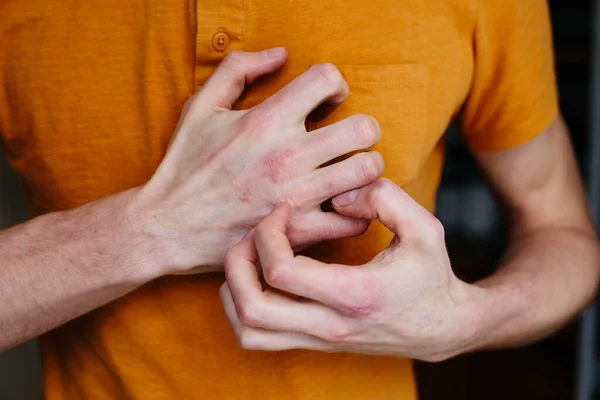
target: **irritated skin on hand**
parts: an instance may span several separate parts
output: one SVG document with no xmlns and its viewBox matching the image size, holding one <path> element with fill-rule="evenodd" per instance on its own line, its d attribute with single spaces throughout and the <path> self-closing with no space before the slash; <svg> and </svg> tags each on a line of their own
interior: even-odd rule
<svg viewBox="0 0 600 400">
<path fill-rule="evenodd" d="M 222 270 L 224 255 L 281 202 L 290 201 L 296 211 L 289 227 L 293 246 L 305 246 L 313 242 L 360 234 L 368 227 L 367 221 L 324 212 L 319 208 L 322 202 L 338 194 L 373 182 L 383 171 L 381 156 L 372 151 L 326 167 L 321 166 L 345 154 L 370 147 L 380 139 L 379 128 L 372 117 L 357 115 L 306 135 L 305 119 L 318 105 L 331 101 L 338 103 L 348 95 L 348 86 L 338 70 L 331 64 L 316 64 L 270 98 L 248 110 L 230 110 L 246 86 L 262 75 L 274 72 L 285 63 L 287 52 L 281 48 L 265 52 L 231 52 L 201 89 L 187 101 L 165 157 L 152 177 L 146 184 L 72 210 L 44 216 L 0 233 L 0 295 L 0 349 L 7 349 L 117 298 L 156 277 L 169 274 L 195 274 Z M 348 130 L 357 132 L 348 138 Z"/>
</svg>

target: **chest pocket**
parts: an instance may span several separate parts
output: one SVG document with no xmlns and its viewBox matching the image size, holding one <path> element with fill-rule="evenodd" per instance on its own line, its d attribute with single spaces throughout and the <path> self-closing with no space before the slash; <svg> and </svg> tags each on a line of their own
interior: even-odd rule
<svg viewBox="0 0 600 400">
<path fill-rule="evenodd" d="M 423 150 L 424 138 L 427 126 L 427 96 L 428 78 L 426 65 L 418 64 L 394 64 L 390 65 L 337 65 L 350 88 L 350 95 L 333 113 L 318 121 L 308 119 L 307 124 L 310 131 L 334 123 L 355 114 L 368 114 L 378 119 L 382 132 L 382 140 L 372 148 L 380 152 L 386 163 L 384 176 L 401 186 L 405 185 L 416 176 L 424 159 Z M 285 67 L 283 70 L 267 78 L 249 90 L 236 106 L 239 110 L 249 108 L 261 102 L 303 72 L 306 68 Z"/>
<path fill-rule="evenodd" d="M 339 69 L 350 87 L 350 96 L 335 111 L 322 120 L 308 122 L 311 130 L 328 125 L 358 113 L 368 114 L 376 118 L 381 126 L 382 136 L 381 141 L 372 148 L 382 154 L 386 164 L 384 176 L 401 186 L 405 185 L 417 175 L 423 159 L 423 145 L 427 120 L 427 71 L 425 66 L 420 64 L 396 64 L 392 65 L 362 65 L 358 66 L 338 65 Z"/>
</svg>

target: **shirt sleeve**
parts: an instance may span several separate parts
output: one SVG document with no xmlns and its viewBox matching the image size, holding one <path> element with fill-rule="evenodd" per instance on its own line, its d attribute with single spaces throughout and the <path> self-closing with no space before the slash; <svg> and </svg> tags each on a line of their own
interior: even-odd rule
<svg viewBox="0 0 600 400">
<path fill-rule="evenodd" d="M 495 151 L 516 147 L 543 132 L 558 115 L 558 105 L 551 28 L 548 6 L 545 0 L 479 0 L 477 19 L 474 32 L 474 73 L 471 89 L 462 113 L 462 130 L 469 148 L 473 151 Z"/>
</svg>

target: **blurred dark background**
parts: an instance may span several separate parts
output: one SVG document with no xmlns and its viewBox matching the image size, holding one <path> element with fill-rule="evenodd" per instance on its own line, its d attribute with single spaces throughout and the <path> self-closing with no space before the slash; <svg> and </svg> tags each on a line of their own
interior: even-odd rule
<svg viewBox="0 0 600 400">
<path fill-rule="evenodd" d="M 578 353 L 581 322 L 578 321 L 547 340 L 524 349 L 468 355 L 438 364 L 417 363 L 419 390 L 422 400 L 455 399 L 467 400 L 528 399 L 562 400 L 575 398 L 580 370 Z M 451 128 L 447 140 L 447 162 L 444 172 L 443 184 L 439 193 L 438 215 L 446 227 L 448 248 L 457 273 L 463 279 L 471 281 L 489 274 L 493 269 L 504 246 L 504 233 L 502 223 L 495 206 L 469 154 L 462 144 L 459 132 Z M 556 52 L 556 62 L 561 108 L 570 129 L 580 165 L 585 178 L 589 178 L 589 122 L 592 52 L 593 1 L 563 0 L 550 0 Z M 0 400 L 30 400 L 41 399 L 40 371 L 36 343 L 31 342 L 0 356 Z M 26 217 L 18 181 L 8 169 L 4 160 L 0 159 L 0 223 L 0 228 L 19 222 Z M 592 400 L 591 396 L 578 399 Z"/>
<path fill-rule="evenodd" d="M 494 400 L 499 399 L 573 399 L 577 391 L 578 376 L 580 320 L 547 340 L 523 349 L 467 355 L 439 364 L 417 363 L 417 373 L 421 400 L 442 399 Z M 462 143 L 459 132 L 452 126 L 447 136 L 447 159 L 443 181 L 438 197 L 438 216 L 446 227 L 448 248 L 454 268 L 459 277 L 468 281 L 478 279 L 492 272 L 505 245 L 503 224 L 495 205 L 470 155 Z M 563 0 L 550 0 L 553 25 L 557 75 L 561 108 L 571 132 L 580 167 L 586 181 L 589 177 L 590 129 L 591 70 L 593 57 L 593 1 Z"/>
</svg>

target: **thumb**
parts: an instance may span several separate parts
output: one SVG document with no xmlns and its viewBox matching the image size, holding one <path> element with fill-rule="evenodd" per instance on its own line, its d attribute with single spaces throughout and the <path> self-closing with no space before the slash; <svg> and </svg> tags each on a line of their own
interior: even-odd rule
<svg viewBox="0 0 600 400">
<path fill-rule="evenodd" d="M 404 238 L 422 223 L 422 214 L 424 209 L 398 186 L 388 179 L 380 179 L 364 187 L 340 194 L 332 199 L 332 203 L 336 211 L 343 215 L 356 218 L 371 219 L 377 219 L 395 234 Z M 411 232 L 400 232 L 409 228 Z"/>
<path fill-rule="evenodd" d="M 234 51 L 228 54 L 197 95 L 201 98 L 200 104 L 206 105 L 219 108 L 230 109 L 236 100 L 239 98 L 246 86 L 255 81 L 259 77 L 273 72 L 280 68 L 284 63 L 287 57 L 287 52 L 285 48 L 280 47 L 268 49 L 260 52 L 252 52 Z"/>
</svg>

